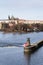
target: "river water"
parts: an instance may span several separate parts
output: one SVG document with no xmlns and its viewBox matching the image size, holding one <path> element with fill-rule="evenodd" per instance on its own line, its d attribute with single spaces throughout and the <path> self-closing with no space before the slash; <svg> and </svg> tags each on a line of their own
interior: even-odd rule
<svg viewBox="0 0 43 65">
<path fill-rule="evenodd" d="M 23 45 L 27 40 L 27 38 L 31 38 L 30 39 L 31 44 L 33 44 L 41 40 L 43 40 L 43 32 L 40 32 L 36 33 L 36 32 L 24 34 L 12 33 L 6 33 L 0 32 L 0 65 L 43 65 L 43 46 L 35 52 L 31 54 L 24 53 L 24 48 L 20 46 Z M 7 48 L 7 46 L 8 46 L 8 47 Z"/>
</svg>

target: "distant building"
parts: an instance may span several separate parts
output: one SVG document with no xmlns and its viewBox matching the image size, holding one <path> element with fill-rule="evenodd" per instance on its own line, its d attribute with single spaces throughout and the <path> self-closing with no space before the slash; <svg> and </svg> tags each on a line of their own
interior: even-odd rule
<svg viewBox="0 0 43 65">
<path fill-rule="evenodd" d="M 2 22 L 0 22 L 0 29 L 2 29 Z"/>
<path fill-rule="evenodd" d="M 7 23 L 11 22 L 15 22 L 15 24 L 21 23 L 22 24 L 37 24 L 35 23 L 39 24 L 43 24 L 43 20 L 27 20 L 16 18 L 11 17 L 13 18 L 9 19 L 0 20 L 0 22 L 4 22 Z"/>
<path fill-rule="evenodd" d="M 20 23 L 24 24 L 22 23 L 27 24 L 37 24 L 35 23 L 39 24 L 43 24 L 43 20 L 27 20 L 19 19 L 19 23 Z"/>
<path fill-rule="evenodd" d="M 5 20 L 0 20 L 0 22 L 7 23 L 11 22 L 15 22 L 15 24 L 17 24 L 17 20 L 13 20 L 3 19 Z"/>
</svg>

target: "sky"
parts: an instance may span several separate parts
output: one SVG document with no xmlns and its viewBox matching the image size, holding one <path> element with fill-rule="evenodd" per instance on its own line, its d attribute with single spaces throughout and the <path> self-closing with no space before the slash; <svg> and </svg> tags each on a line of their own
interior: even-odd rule
<svg viewBox="0 0 43 65">
<path fill-rule="evenodd" d="M 8 18 L 8 15 L 12 16 L 13 15 L 15 17 L 23 19 L 27 19 L 30 20 L 28 19 L 33 20 L 40 20 L 38 19 L 43 20 L 43 0 L 0 0 L 0 19 L 4 19 Z"/>
</svg>

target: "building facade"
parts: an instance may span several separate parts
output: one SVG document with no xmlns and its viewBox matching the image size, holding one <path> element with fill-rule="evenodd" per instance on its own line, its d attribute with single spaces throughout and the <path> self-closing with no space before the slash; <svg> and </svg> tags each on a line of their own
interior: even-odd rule
<svg viewBox="0 0 43 65">
<path fill-rule="evenodd" d="M 38 23 L 39 24 L 43 24 L 43 20 L 30 20 L 18 19 L 12 20 L 14 19 L 8 20 L 10 19 L 3 19 L 5 20 L 0 20 L 0 22 L 7 23 L 11 22 L 15 22 L 15 24 L 21 23 L 22 24 L 34 24 Z"/>
</svg>

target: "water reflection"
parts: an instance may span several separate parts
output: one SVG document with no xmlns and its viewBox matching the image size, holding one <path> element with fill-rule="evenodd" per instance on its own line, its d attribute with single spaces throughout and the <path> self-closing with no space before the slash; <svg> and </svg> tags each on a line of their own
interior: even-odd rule
<svg viewBox="0 0 43 65">
<path fill-rule="evenodd" d="M 24 53 L 24 55 L 27 65 L 30 65 L 31 57 L 31 53 Z"/>
</svg>

